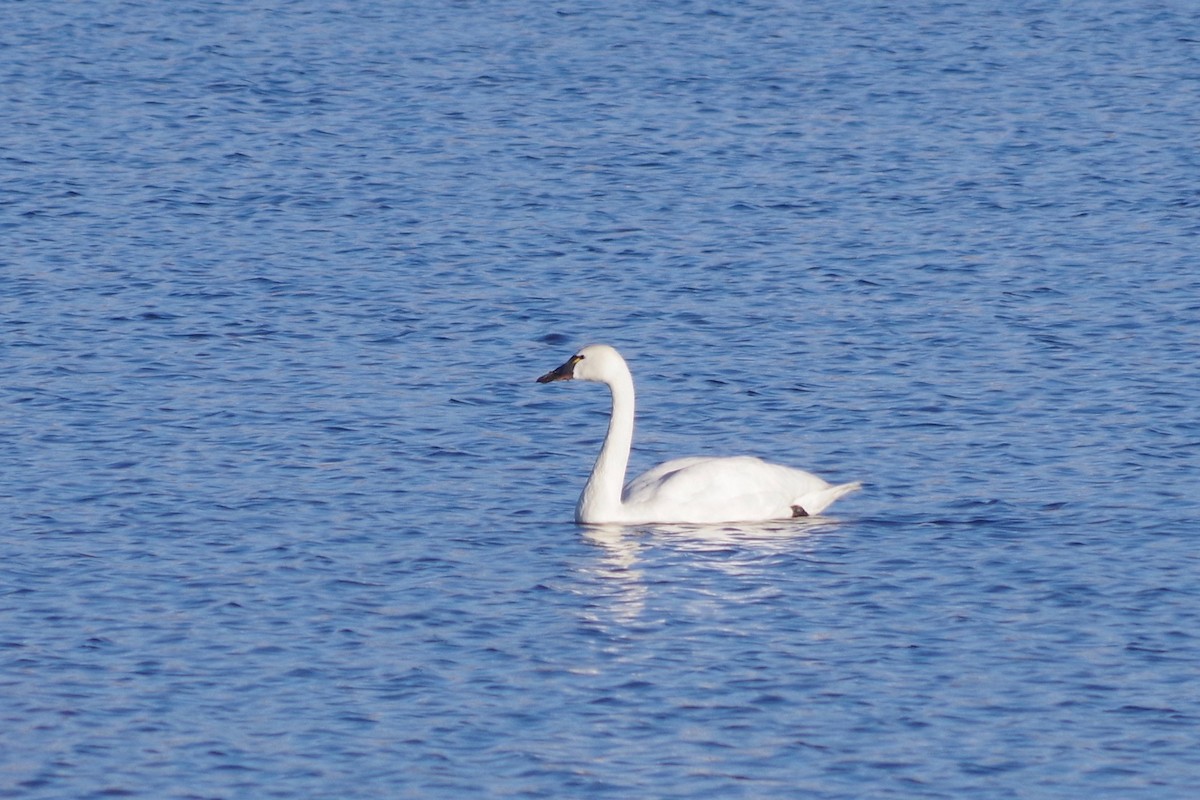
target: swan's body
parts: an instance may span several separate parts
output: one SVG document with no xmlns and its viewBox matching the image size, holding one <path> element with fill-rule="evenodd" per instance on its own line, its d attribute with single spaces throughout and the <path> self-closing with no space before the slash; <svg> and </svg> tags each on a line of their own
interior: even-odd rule
<svg viewBox="0 0 1200 800">
<path fill-rule="evenodd" d="M 843 495 L 860 488 L 859 482 L 833 485 L 807 472 L 747 456 L 726 458 L 690 457 L 666 462 L 638 476 L 622 488 L 632 442 L 635 398 L 632 376 L 620 353 L 606 345 L 588 345 L 557 369 L 537 379 L 540 383 L 576 379 L 606 383 L 612 393 L 612 410 L 606 439 L 576 507 L 576 522 L 592 524 L 617 523 L 711 523 L 757 521 L 817 515 Z"/>
</svg>

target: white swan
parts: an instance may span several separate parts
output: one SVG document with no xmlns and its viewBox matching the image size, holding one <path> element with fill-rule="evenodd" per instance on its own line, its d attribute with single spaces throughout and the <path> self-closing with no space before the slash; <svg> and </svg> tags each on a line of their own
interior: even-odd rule
<svg viewBox="0 0 1200 800">
<path fill-rule="evenodd" d="M 606 383 L 612 394 L 612 407 L 607 436 L 577 505 L 575 516 L 578 523 L 712 523 L 756 521 L 817 515 L 842 496 L 861 487 L 858 481 L 834 486 L 807 472 L 747 456 L 723 458 L 693 457 L 668 461 L 638 476 L 622 489 L 633 437 L 635 394 L 632 376 L 623 357 L 608 345 L 590 345 L 579 351 L 564 364 L 537 379 L 539 383 L 576 379 Z"/>
</svg>

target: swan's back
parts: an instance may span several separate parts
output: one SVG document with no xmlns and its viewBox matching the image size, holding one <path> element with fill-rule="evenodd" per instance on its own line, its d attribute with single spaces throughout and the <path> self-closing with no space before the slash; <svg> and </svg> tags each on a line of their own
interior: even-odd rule
<svg viewBox="0 0 1200 800">
<path fill-rule="evenodd" d="M 859 488 L 857 483 L 833 486 L 816 476 L 804 471 L 763 461 L 754 456 L 721 458 L 692 457 L 668 461 L 638 476 L 624 488 L 622 500 L 632 521 L 664 519 L 698 523 L 743 521 L 816 515 L 842 495 Z"/>
</svg>

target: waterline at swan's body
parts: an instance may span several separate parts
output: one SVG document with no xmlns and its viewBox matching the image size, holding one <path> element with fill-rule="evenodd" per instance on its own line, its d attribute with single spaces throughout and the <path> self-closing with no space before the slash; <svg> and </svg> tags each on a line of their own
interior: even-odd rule
<svg viewBox="0 0 1200 800">
<path fill-rule="evenodd" d="M 576 379 L 606 383 L 612 394 L 612 410 L 607 434 L 599 456 L 580 497 L 575 516 L 580 523 L 713 523 L 769 520 L 818 515 L 838 498 L 861 487 L 858 482 L 832 485 L 811 473 L 747 456 L 726 458 L 691 457 L 668 461 L 640 475 L 622 487 L 632 442 L 634 419 L 634 388 L 631 373 L 618 351 L 606 345 L 586 346 L 560 367 L 537 379 L 540 383 Z"/>
</svg>

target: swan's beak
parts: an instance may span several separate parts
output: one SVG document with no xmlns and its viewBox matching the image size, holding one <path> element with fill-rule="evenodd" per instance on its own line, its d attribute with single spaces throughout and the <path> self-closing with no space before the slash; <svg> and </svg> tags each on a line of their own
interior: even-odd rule
<svg viewBox="0 0 1200 800">
<path fill-rule="evenodd" d="M 555 381 L 570 380 L 574 378 L 574 365 L 582 358 L 576 354 L 559 367 L 543 375 L 537 379 L 537 383 L 547 383 Z"/>
</svg>

